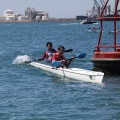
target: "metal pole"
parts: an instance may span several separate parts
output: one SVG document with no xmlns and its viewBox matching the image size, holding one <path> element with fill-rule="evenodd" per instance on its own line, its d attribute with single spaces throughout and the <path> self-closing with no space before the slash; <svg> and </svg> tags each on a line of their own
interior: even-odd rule
<svg viewBox="0 0 120 120">
<path fill-rule="evenodd" d="M 100 42 L 102 34 L 103 27 L 102 20 L 100 20 L 101 29 L 100 34 L 98 40 L 98 45 L 97 50 L 99 53 L 100 49 Z M 109 0 L 107 0 L 104 7 L 103 7 L 102 11 L 100 15 L 100 19 L 101 18 L 103 17 L 103 13 L 106 7 Z"/>
<path fill-rule="evenodd" d="M 114 47 L 114 51 L 116 51 L 116 19 L 114 18 Z M 115 9 L 114 16 L 115 17 L 116 17 L 117 11 L 119 0 L 115 0 Z"/>
</svg>

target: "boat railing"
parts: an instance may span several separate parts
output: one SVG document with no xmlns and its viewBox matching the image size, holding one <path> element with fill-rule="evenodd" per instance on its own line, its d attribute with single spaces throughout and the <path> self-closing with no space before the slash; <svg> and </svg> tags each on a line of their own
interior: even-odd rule
<svg viewBox="0 0 120 120">
<path fill-rule="evenodd" d="M 120 16 L 118 17 L 99 17 L 96 19 L 101 20 L 120 20 Z"/>
<path fill-rule="evenodd" d="M 95 46 L 95 48 L 120 48 L 120 45 L 115 45 L 117 46 L 111 45 L 102 45 L 98 46 Z"/>
<path fill-rule="evenodd" d="M 96 46 L 94 47 L 98 49 L 94 51 L 100 51 L 100 48 L 112 48 L 116 49 L 117 52 L 120 52 L 120 45 L 115 45 L 117 46 L 111 45 L 98 45 L 100 46 Z"/>
</svg>

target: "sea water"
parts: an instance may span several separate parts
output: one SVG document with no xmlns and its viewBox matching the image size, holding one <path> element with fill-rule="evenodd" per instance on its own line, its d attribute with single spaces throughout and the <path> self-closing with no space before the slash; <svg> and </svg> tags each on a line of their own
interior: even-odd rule
<svg viewBox="0 0 120 120">
<path fill-rule="evenodd" d="M 88 55 L 82 59 L 76 59 L 71 63 L 70 67 L 81 68 L 85 69 L 92 70 L 93 64 L 89 61 L 93 54 L 94 47 L 97 43 L 99 33 L 88 33 L 87 30 L 93 26 L 91 25 L 83 25 L 78 22 L 32 22 L 30 23 L 0 23 L 0 120 L 120 120 L 120 77 L 104 77 L 102 84 L 91 83 L 87 82 L 71 80 L 70 79 L 57 77 L 49 73 L 43 71 L 37 68 L 33 67 L 28 64 L 22 64 L 25 60 L 30 61 L 42 56 L 43 53 L 46 49 L 46 42 L 50 41 L 53 43 L 53 47 L 57 50 L 58 45 L 63 45 L 67 49 L 73 49 L 73 52 L 65 53 L 65 57 L 69 58 L 74 55 L 77 55 L 84 52 Z M 113 30 L 113 26 L 112 22 L 104 22 L 102 42 L 104 44 L 113 44 L 113 34 L 108 34 L 109 30 Z M 120 41 L 120 36 L 118 33 L 117 37 L 118 41 L 116 42 L 119 43 Z M 94 27 L 100 28 L 100 24 L 95 24 Z M 117 24 L 118 28 L 120 26 L 119 21 Z"/>
</svg>

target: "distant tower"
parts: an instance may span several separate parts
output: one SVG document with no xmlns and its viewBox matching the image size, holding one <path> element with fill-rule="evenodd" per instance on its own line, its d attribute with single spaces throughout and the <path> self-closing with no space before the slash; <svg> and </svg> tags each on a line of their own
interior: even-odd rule
<svg viewBox="0 0 120 120">
<path fill-rule="evenodd" d="M 110 16 L 111 12 L 111 5 L 109 5 L 108 8 L 108 13 Z"/>
</svg>

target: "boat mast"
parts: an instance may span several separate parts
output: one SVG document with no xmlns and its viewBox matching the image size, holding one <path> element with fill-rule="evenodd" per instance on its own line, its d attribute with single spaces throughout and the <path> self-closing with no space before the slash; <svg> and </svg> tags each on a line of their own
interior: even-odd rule
<svg viewBox="0 0 120 120">
<path fill-rule="evenodd" d="M 100 25 L 101 27 L 100 34 L 98 39 L 97 52 L 101 51 L 100 50 L 100 44 L 102 33 L 103 28 L 103 24 L 102 20 L 103 14 L 109 0 L 106 1 L 108 2 L 106 2 L 104 7 L 103 8 L 101 12 L 100 16 L 99 20 L 100 18 Z"/>
<path fill-rule="evenodd" d="M 115 6 L 114 19 L 114 51 L 116 51 L 116 19 L 117 11 L 119 0 L 115 0 Z"/>
<path fill-rule="evenodd" d="M 100 21 L 101 30 L 99 36 L 98 41 L 98 45 L 96 46 L 98 53 L 100 50 L 100 44 L 102 33 L 103 24 L 102 20 L 114 20 L 114 47 L 113 45 L 114 51 L 116 51 L 116 46 L 117 48 L 116 43 L 116 20 L 120 19 L 120 17 L 117 17 L 117 10 L 119 2 L 119 0 L 115 0 L 115 6 L 114 17 L 105 17 L 103 16 L 105 8 L 106 8 L 109 1 L 110 0 L 106 0 L 106 2 L 102 10 L 99 18 L 98 18 Z"/>
</svg>

